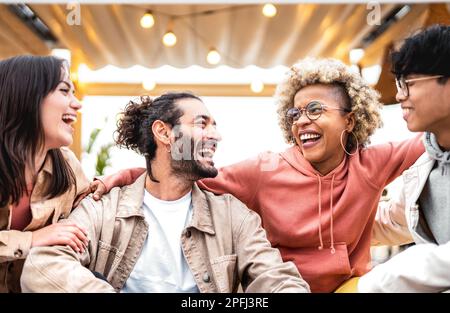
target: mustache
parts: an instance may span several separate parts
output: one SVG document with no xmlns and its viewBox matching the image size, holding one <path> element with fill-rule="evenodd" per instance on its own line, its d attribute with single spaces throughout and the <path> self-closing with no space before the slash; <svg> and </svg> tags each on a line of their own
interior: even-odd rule
<svg viewBox="0 0 450 313">
<path fill-rule="evenodd" d="M 199 148 L 204 148 L 216 150 L 217 149 L 218 141 L 213 139 L 209 139 L 205 141 L 198 141 L 200 142 L 196 145 L 199 146 L 201 147 Z"/>
</svg>

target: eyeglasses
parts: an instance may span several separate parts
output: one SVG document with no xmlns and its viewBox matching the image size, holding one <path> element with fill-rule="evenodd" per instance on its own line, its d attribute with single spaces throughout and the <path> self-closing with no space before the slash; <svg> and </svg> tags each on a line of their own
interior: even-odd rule
<svg viewBox="0 0 450 313">
<path fill-rule="evenodd" d="M 291 108 L 286 112 L 286 116 L 289 122 L 292 124 L 298 120 L 299 120 L 304 111 L 308 119 L 312 121 L 317 120 L 321 116 L 324 110 L 331 109 L 347 112 L 351 112 L 351 110 L 325 105 L 318 101 L 312 101 L 307 104 L 305 108 L 299 109 L 295 107 Z"/>
<path fill-rule="evenodd" d="M 414 78 L 405 80 L 403 76 L 399 77 L 401 78 L 396 78 L 396 83 L 397 91 L 399 92 L 401 91 L 403 95 L 403 96 L 408 97 L 409 95 L 409 85 L 407 85 L 411 82 L 427 80 L 431 79 L 435 79 L 443 77 L 443 75 L 436 75 L 434 76 L 429 76 L 417 78 Z"/>
</svg>

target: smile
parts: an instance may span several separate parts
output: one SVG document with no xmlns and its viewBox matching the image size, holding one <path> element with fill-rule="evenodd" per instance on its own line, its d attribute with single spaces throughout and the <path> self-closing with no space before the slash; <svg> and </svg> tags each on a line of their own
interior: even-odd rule
<svg viewBox="0 0 450 313">
<path fill-rule="evenodd" d="M 63 114 L 62 118 L 63 122 L 70 125 L 71 124 L 76 122 L 77 120 L 77 116 L 73 114 Z"/>
<path fill-rule="evenodd" d="M 300 134 L 300 139 L 302 143 L 302 144 L 306 144 L 310 142 L 315 142 L 321 138 L 321 135 L 317 133 L 302 133 L 304 134 Z"/>
</svg>

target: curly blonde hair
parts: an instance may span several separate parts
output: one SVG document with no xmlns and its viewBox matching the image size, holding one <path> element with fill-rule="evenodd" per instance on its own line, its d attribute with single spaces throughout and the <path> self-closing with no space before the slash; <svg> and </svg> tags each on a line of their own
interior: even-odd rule
<svg viewBox="0 0 450 313">
<path fill-rule="evenodd" d="M 349 66 L 336 59 L 322 59 L 306 58 L 293 65 L 288 72 L 285 78 L 277 87 L 275 94 L 278 107 L 277 111 L 280 126 L 287 143 L 295 143 L 291 129 L 291 125 L 286 116 L 286 111 L 294 106 L 293 100 L 296 93 L 301 89 L 309 85 L 320 84 L 337 84 L 343 87 L 350 100 L 351 108 L 355 118 L 355 125 L 353 130 L 354 136 L 349 136 L 346 146 L 347 151 L 351 151 L 356 145 L 355 137 L 358 139 L 359 146 L 363 147 L 370 143 L 370 136 L 374 133 L 375 129 L 382 126 L 381 118 L 379 111 L 381 107 L 379 100 L 380 95 L 364 81 L 360 75 L 352 71 Z"/>
</svg>

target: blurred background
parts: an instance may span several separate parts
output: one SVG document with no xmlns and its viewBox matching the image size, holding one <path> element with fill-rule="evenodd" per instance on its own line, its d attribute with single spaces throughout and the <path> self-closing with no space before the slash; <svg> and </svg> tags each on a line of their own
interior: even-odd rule
<svg viewBox="0 0 450 313">
<path fill-rule="evenodd" d="M 21 3 L 0 0 L 0 59 L 20 54 L 46 55 L 51 54 L 65 58 L 70 62 L 72 78 L 83 106 L 76 125 L 75 140 L 71 148 L 80 160 L 88 177 L 116 172 L 120 168 L 145 167 L 144 159 L 133 152 L 116 148 L 113 139 L 118 114 L 130 100 L 142 95 L 156 96 L 168 91 L 179 90 L 191 91 L 200 96 L 216 119 L 223 140 L 219 145 L 215 159 L 218 167 L 230 164 L 255 155 L 264 150 L 281 151 L 287 147 L 278 128 L 275 102 L 272 96 L 276 86 L 288 68 L 298 60 L 307 56 L 337 58 L 348 64 L 381 93 L 384 105 L 383 114 L 384 127 L 373 136 L 372 143 L 401 140 L 412 136 L 401 116 L 399 105 L 394 103 L 396 90 L 388 58 L 389 51 L 418 29 L 437 23 L 450 24 L 450 4 L 444 1 L 404 2 L 380 1 L 376 2 L 350 1 L 346 3 L 294 3 L 290 1 L 266 3 L 259 1 L 220 3 L 201 1 L 191 4 L 163 4 L 127 1 L 111 3 L 44 1 Z M 381 250 L 373 255 L 376 262 L 389 256 L 393 251 Z M 395 191 L 395 181 L 389 188 L 388 196 Z"/>
</svg>

